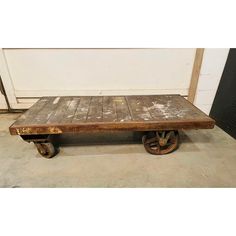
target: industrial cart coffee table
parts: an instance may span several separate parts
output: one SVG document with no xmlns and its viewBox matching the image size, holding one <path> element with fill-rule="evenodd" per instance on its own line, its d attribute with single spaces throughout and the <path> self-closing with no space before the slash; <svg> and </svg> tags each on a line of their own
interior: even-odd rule
<svg viewBox="0 0 236 236">
<path fill-rule="evenodd" d="M 57 149 L 50 139 L 50 136 L 65 133 L 112 131 L 146 131 L 142 139 L 146 151 L 152 154 L 160 155 L 169 153 L 177 149 L 179 142 L 179 137 L 178 130 L 185 129 L 209 129 L 214 127 L 215 121 L 209 117 L 180 95 L 141 95 L 139 96 L 84 96 L 62 97 L 43 97 L 36 102 L 33 106 L 17 119 L 17 121 L 9 128 L 11 135 L 20 135 L 25 141 L 34 143 L 39 152 L 43 157 L 50 158 L 54 156 L 58 153 Z"/>
</svg>

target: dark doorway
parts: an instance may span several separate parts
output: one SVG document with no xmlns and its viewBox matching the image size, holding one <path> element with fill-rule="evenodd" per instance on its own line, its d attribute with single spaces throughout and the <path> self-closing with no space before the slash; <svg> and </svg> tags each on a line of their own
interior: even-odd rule
<svg viewBox="0 0 236 236">
<path fill-rule="evenodd" d="M 210 116 L 216 120 L 216 124 L 226 132 L 233 137 L 236 138 L 236 49 L 230 49 L 227 61 L 221 78 L 215 98 L 210 112 Z"/>
</svg>

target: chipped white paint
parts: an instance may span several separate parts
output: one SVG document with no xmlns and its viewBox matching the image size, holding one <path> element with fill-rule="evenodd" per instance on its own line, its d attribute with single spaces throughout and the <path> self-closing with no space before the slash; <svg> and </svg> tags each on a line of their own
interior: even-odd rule
<svg viewBox="0 0 236 236">
<path fill-rule="evenodd" d="M 52 112 L 47 115 L 47 121 L 49 119 L 52 113 Z"/>
<path fill-rule="evenodd" d="M 161 104 L 156 102 L 152 102 L 153 106 L 147 108 L 147 110 L 153 110 L 158 109 L 158 111 L 163 117 L 164 118 L 168 119 L 169 118 L 180 117 L 184 117 L 186 115 L 187 109 L 184 109 L 180 111 L 179 110 L 175 108 L 171 108 L 171 100 L 169 100 L 165 103 L 167 104 Z M 146 107 L 143 108 L 146 109 Z"/>
<path fill-rule="evenodd" d="M 70 104 L 70 108 L 75 108 L 76 104 L 77 106 L 78 100 L 79 99 L 75 100 L 72 100 Z"/>
<path fill-rule="evenodd" d="M 139 117 L 140 118 L 144 120 L 150 120 L 150 115 L 148 114 L 143 113 L 145 114 L 140 114 Z"/>
<path fill-rule="evenodd" d="M 155 108 L 162 109 L 165 107 L 163 104 L 159 104 L 155 102 L 151 102 L 153 103 L 153 107 Z"/>
<path fill-rule="evenodd" d="M 88 108 L 83 108 L 83 107 L 79 109 L 78 110 L 82 112 L 87 112 L 88 110 Z"/>
<path fill-rule="evenodd" d="M 181 118 L 185 116 L 186 114 L 187 111 L 188 113 L 188 109 L 182 109 L 181 111 L 177 111 L 179 112 L 175 115 Z"/>
<path fill-rule="evenodd" d="M 54 99 L 53 104 L 57 104 L 59 102 L 60 98 L 61 97 L 58 97 Z"/>
<path fill-rule="evenodd" d="M 112 114 L 112 111 L 110 110 L 102 113 L 106 115 Z"/>
</svg>

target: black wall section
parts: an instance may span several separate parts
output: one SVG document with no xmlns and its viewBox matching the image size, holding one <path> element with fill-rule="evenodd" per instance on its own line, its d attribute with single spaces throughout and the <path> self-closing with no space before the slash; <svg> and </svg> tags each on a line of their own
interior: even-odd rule
<svg viewBox="0 0 236 236">
<path fill-rule="evenodd" d="M 211 109 L 210 116 L 216 120 L 216 124 L 226 132 L 235 138 L 236 138 L 236 49 L 230 49 L 227 61 L 222 75 L 216 95 Z"/>
</svg>

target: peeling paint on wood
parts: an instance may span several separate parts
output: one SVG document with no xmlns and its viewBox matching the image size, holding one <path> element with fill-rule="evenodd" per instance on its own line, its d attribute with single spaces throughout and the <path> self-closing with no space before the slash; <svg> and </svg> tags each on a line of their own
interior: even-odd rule
<svg viewBox="0 0 236 236">
<path fill-rule="evenodd" d="M 59 102 L 60 98 L 61 97 L 59 97 L 55 98 L 55 100 L 53 102 L 53 104 L 57 104 Z"/>
</svg>

